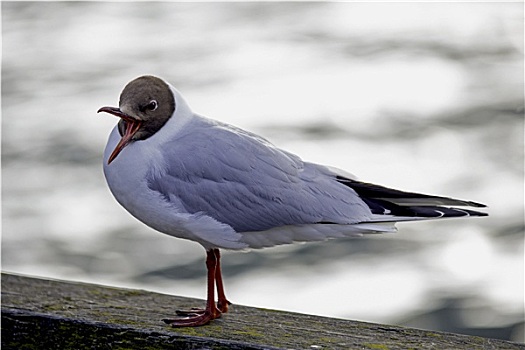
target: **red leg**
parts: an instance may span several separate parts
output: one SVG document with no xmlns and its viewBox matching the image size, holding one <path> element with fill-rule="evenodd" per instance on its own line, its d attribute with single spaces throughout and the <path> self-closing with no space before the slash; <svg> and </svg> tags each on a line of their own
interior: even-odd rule
<svg viewBox="0 0 525 350">
<path fill-rule="evenodd" d="M 170 324 L 174 327 L 184 327 L 199 326 L 207 324 L 212 320 L 221 316 L 221 312 L 217 308 L 215 304 L 214 297 L 217 264 L 218 262 L 216 256 L 215 249 L 207 251 L 207 255 L 206 264 L 208 272 L 207 285 L 207 299 L 206 308 L 203 310 L 199 310 L 184 312 L 180 312 L 179 314 L 187 315 L 187 317 L 183 317 L 163 320 L 165 323 Z"/>
<path fill-rule="evenodd" d="M 217 263 L 216 266 L 215 277 L 218 297 L 217 308 L 223 313 L 228 312 L 228 307 L 231 303 L 227 299 L 225 295 L 223 284 L 221 268 L 220 261 L 220 253 L 219 249 L 213 249 Z"/>
</svg>

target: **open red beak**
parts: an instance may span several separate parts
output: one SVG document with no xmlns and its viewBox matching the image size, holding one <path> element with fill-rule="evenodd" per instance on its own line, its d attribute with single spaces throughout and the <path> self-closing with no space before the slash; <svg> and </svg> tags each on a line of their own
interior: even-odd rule
<svg viewBox="0 0 525 350">
<path fill-rule="evenodd" d="M 101 107 L 96 113 L 105 112 L 114 115 L 126 121 L 126 126 L 124 134 L 119 142 L 113 151 L 108 160 L 109 165 L 118 155 L 130 142 L 135 133 L 138 131 L 141 126 L 142 122 L 122 112 L 119 108 L 113 107 Z"/>
</svg>

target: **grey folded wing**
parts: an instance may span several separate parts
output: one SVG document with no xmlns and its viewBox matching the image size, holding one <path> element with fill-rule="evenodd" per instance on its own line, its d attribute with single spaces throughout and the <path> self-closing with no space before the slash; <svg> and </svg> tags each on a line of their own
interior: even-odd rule
<svg viewBox="0 0 525 350">
<path fill-rule="evenodd" d="M 237 232 L 262 231 L 281 226 L 326 223 L 348 224 L 366 221 L 370 218 L 371 213 L 369 208 L 353 189 L 338 182 L 333 174 L 325 167 L 310 163 L 305 163 L 298 157 L 277 148 L 261 137 L 224 124 L 199 121 L 193 124 L 187 133 L 181 133 L 178 138 L 165 144 L 165 153 L 166 171 L 159 174 L 151 174 L 149 184 L 150 189 L 159 192 L 166 201 L 175 201 L 182 204 L 187 212 L 204 214 L 230 226 Z"/>
</svg>

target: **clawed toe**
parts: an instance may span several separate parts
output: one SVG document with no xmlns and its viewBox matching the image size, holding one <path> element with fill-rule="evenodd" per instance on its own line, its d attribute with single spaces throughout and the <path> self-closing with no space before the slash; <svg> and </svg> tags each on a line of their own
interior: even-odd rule
<svg viewBox="0 0 525 350">
<path fill-rule="evenodd" d="M 178 310 L 176 314 L 182 317 L 163 319 L 162 321 L 174 327 L 190 327 L 199 326 L 207 324 L 212 320 L 220 317 L 221 313 L 217 310 L 213 313 L 207 310 L 199 309 L 193 309 L 186 311 L 182 311 Z"/>
</svg>

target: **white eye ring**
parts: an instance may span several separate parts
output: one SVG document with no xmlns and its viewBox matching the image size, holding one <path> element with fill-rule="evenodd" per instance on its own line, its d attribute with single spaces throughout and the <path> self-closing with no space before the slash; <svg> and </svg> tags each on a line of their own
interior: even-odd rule
<svg viewBox="0 0 525 350">
<path fill-rule="evenodd" d="M 158 107 L 158 102 L 155 100 L 151 100 L 147 106 L 145 107 L 148 109 L 152 111 L 155 111 Z"/>
</svg>

